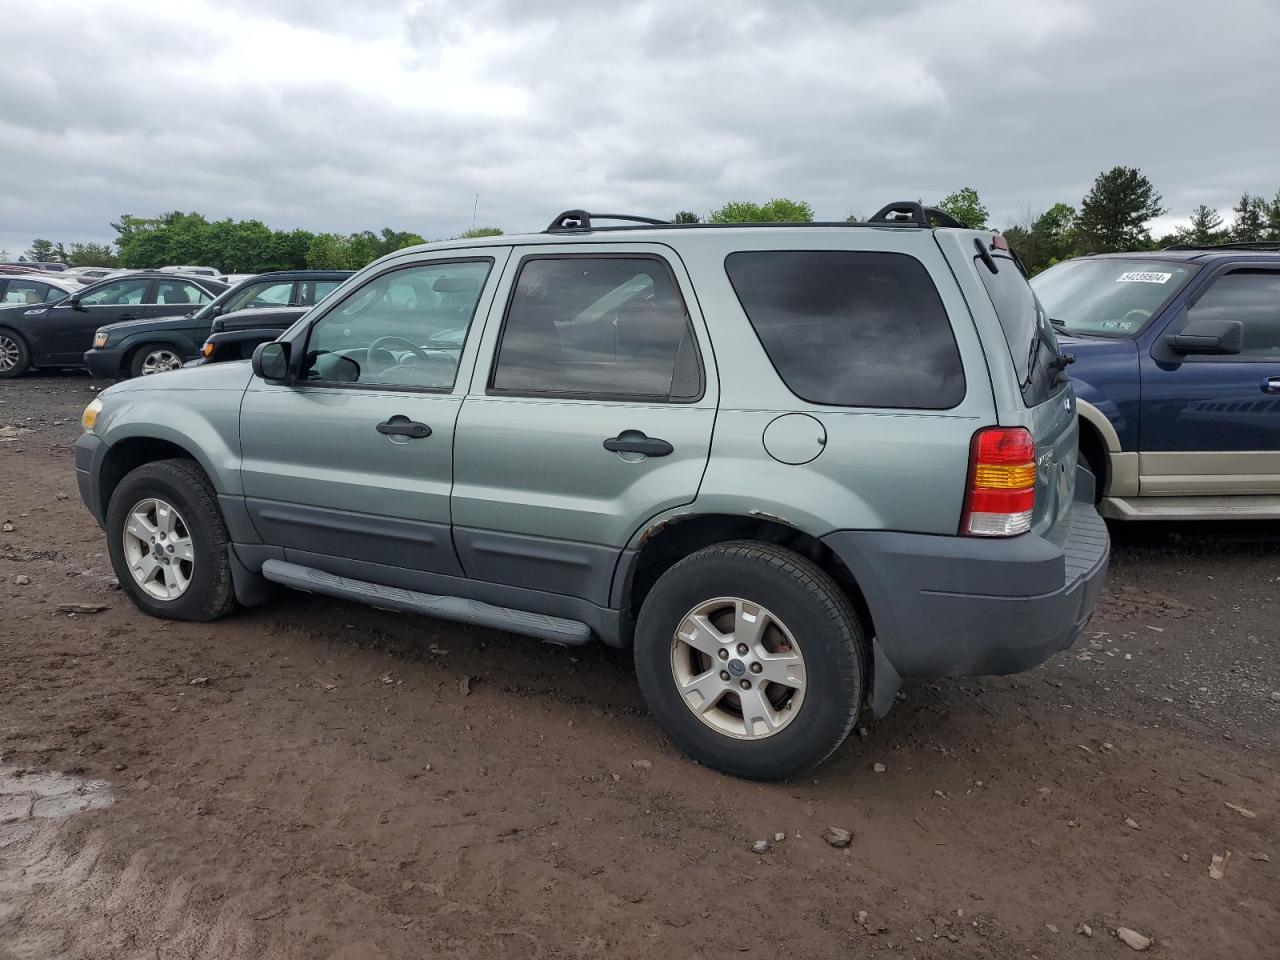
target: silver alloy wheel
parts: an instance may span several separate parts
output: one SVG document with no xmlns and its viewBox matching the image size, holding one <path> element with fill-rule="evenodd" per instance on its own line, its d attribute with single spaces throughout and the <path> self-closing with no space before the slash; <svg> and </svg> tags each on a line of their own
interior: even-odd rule
<svg viewBox="0 0 1280 960">
<path fill-rule="evenodd" d="M 0 371 L 6 371 L 14 369 L 18 364 L 21 350 L 17 342 L 9 336 L 0 335 Z"/>
<path fill-rule="evenodd" d="M 672 639 L 671 664 L 673 679 L 687 707 L 704 723 L 720 733 L 738 739 L 756 740 L 776 734 L 793 721 L 803 704 L 806 682 L 804 658 L 794 637 L 781 620 L 764 607 L 741 598 L 722 597 L 699 604 L 682 618 Z"/>
<path fill-rule="evenodd" d="M 123 536 L 124 557 L 134 580 L 141 589 L 154 599 L 172 601 L 182 596 L 189 587 L 194 566 L 194 547 L 189 529 L 178 511 L 166 501 L 148 497 L 134 505 L 127 515 Z"/>
<path fill-rule="evenodd" d="M 147 375 L 165 372 L 178 369 L 182 364 L 180 357 L 171 350 L 164 348 L 149 351 L 144 358 L 141 367 L 141 375 Z"/>
</svg>

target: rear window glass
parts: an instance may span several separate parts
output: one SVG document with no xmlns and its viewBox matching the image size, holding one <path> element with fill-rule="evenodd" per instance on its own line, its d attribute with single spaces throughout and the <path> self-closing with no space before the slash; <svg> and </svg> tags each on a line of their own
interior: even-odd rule
<svg viewBox="0 0 1280 960">
<path fill-rule="evenodd" d="M 754 251 L 733 253 L 726 260 L 726 271 L 749 321 L 780 377 L 796 396 L 814 404 L 922 409 L 948 409 L 960 403 L 966 393 L 963 367 L 946 311 L 928 271 L 918 260 L 904 254 L 860 251 Z"/>
<path fill-rule="evenodd" d="M 975 258 L 975 268 L 983 283 L 1000 322 L 1019 383 L 1024 403 L 1028 406 L 1038 405 L 1066 387 L 1066 380 L 1058 366 L 1059 348 L 1053 327 L 1031 288 L 1018 262 L 1006 255 L 992 254 L 992 260 L 999 271 L 995 273 L 979 258 Z"/>
</svg>

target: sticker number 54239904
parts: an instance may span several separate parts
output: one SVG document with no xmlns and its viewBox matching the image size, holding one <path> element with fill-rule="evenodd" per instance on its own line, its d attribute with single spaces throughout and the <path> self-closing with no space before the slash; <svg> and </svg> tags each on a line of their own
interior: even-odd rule
<svg viewBox="0 0 1280 960">
<path fill-rule="evenodd" d="M 1117 277 L 1116 282 L 1131 282 L 1163 284 L 1168 282 L 1174 274 L 1165 272 L 1126 272 Z"/>
</svg>

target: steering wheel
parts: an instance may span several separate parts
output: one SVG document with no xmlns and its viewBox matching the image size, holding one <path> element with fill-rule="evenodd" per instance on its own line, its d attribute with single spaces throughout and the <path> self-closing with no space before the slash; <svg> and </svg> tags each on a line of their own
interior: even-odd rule
<svg viewBox="0 0 1280 960">
<path fill-rule="evenodd" d="M 1129 310 L 1122 319 L 1125 324 L 1138 323 L 1144 322 L 1152 315 L 1150 311 L 1139 308 Z"/>
<path fill-rule="evenodd" d="M 432 363 L 432 358 L 422 348 L 403 338 L 395 336 L 381 336 L 371 343 L 367 351 L 368 360 L 372 365 L 374 353 L 381 348 L 389 354 L 391 354 L 386 345 L 391 344 L 403 347 L 411 352 L 424 364 Z M 394 366 L 402 365 L 391 355 L 391 363 L 382 364 L 377 371 L 382 372 Z"/>
</svg>

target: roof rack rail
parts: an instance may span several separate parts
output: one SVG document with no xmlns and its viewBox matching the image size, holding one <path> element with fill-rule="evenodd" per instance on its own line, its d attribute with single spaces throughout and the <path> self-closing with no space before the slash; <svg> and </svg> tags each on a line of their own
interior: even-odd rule
<svg viewBox="0 0 1280 960">
<path fill-rule="evenodd" d="M 934 226 L 964 228 L 969 226 L 936 207 L 927 207 L 917 201 L 901 201 L 888 204 L 867 220 L 867 224 L 896 224 L 911 225 L 927 229 Z"/>
<path fill-rule="evenodd" d="M 1163 247 L 1163 251 L 1233 249 L 1269 251 L 1274 250 L 1280 250 L 1280 239 L 1274 240 L 1244 241 L 1227 241 L 1216 243 L 1177 242 Z"/>
<path fill-rule="evenodd" d="M 562 212 L 555 218 L 544 232 L 548 233 L 574 231 L 588 231 L 593 229 L 593 220 L 610 220 L 653 225 L 669 225 L 670 221 L 635 215 L 603 213 L 592 213 L 579 209 L 573 209 Z"/>
</svg>

